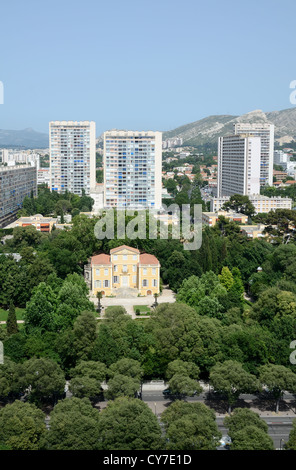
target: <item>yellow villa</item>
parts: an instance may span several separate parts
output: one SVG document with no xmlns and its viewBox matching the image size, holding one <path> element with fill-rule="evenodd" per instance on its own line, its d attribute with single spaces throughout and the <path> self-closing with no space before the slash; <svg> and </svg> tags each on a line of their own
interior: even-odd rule
<svg viewBox="0 0 296 470">
<path fill-rule="evenodd" d="M 160 263 L 154 255 L 145 253 L 141 254 L 139 250 L 125 245 L 123 245 L 111 250 L 109 255 L 105 254 L 94 255 L 89 259 L 89 264 L 85 266 L 84 275 L 91 292 L 95 295 L 99 291 L 105 296 L 115 295 L 117 297 L 135 296 L 139 294 L 144 296 L 158 294 L 160 282 Z"/>
</svg>

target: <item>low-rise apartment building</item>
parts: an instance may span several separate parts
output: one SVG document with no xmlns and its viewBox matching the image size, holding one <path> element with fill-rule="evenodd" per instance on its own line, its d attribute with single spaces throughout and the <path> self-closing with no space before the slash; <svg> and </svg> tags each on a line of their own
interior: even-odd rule
<svg viewBox="0 0 296 470">
<path fill-rule="evenodd" d="M 237 222 L 241 224 L 246 224 L 248 221 L 248 216 L 239 213 L 223 211 L 220 211 L 216 212 L 202 212 L 202 224 L 211 227 L 215 226 L 217 222 L 218 218 L 222 216 L 231 221 Z"/>
<path fill-rule="evenodd" d="M 252 195 L 248 197 L 255 208 L 255 213 L 267 213 L 273 210 L 280 209 L 292 209 L 292 199 L 290 198 L 274 197 L 270 198 L 266 196 L 258 195 Z M 220 197 L 210 197 L 210 206 L 211 212 L 215 212 L 219 211 L 224 204 L 226 202 L 231 198 L 228 196 L 224 196 Z"/>
<path fill-rule="evenodd" d="M 33 226 L 35 227 L 37 231 L 43 232 L 47 232 L 47 233 L 51 232 L 54 226 L 57 222 L 57 218 L 48 217 L 44 217 L 40 214 L 35 214 L 37 215 L 26 217 L 21 217 L 14 222 L 12 223 L 8 226 L 5 228 L 25 227 L 29 226 Z"/>
</svg>

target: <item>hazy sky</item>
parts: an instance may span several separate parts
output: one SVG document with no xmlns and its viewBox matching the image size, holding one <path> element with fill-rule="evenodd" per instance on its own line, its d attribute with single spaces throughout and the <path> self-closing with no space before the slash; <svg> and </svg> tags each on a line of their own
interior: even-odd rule
<svg viewBox="0 0 296 470">
<path fill-rule="evenodd" d="M 289 100 L 291 80 L 296 80 L 296 39 L 295 30 L 296 0 L 222 0 L 148 0 L 114 0 L 110 1 L 92 0 L 52 0 L 48 2 L 37 0 L 11 0 L 1 2 L 0 59 L 0 80 L 4 85 L 4 104 L 0 105 L 0 129 L 20 129 L 31 127 L 39 131 L 48 132 L 48 121 L 53 120 L 95 120 L 97 125 L 97 136 L 106 129 L 168 130 L 213 114 L 242 114 L 255 109 L 270 111 L 292 107 Z"/>
</svg>

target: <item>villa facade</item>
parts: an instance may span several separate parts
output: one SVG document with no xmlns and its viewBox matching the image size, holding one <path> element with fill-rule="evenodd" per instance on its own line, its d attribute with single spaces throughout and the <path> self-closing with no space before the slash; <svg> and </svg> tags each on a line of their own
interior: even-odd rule
<svg viewBox="0 0 296 470">
<path fill-rule="evenodd" d="M 160 278 L 160 263 L 154 255 L 145 253 L 141 254 L 139 250 L 125 245 L 112 249 L 109 254 L 101 254 L 92 256 L 89 261 L 89 264 L 85 266 L 84 276 L 92 294 L 95 295 L 98 291 L 102 292 L 103 296 L 109 296 L 114 295 L 118 297 L 123 296 L 135 296 L 139 294 L 143 296 L 159 294 Z"/>
</svg>

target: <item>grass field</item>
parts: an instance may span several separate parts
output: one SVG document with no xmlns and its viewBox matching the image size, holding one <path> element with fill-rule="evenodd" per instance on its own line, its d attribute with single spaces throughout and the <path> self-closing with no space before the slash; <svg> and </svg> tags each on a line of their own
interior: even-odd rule
<svg viewBox="0 0 296 470">
<path fill-rule="evenodd" d="M 23 314 L 24 316 L 25 309 L 20 308 L 16 308 L 16 314 L 17 320 L 23 320 Z M 7 319 L 8 314 L 8 310 L 2 309 L 0 309 L 0 321 L 6 321 Z"/>
<path fill-rule="evenodd" d="M 140 315 L 149 315 L 151 312 L 151 310 L 149 306 L 145 305 L 134 305 L 133 308 L 135 313 L 137 309 L 140 311 Z"/>
</svg>

